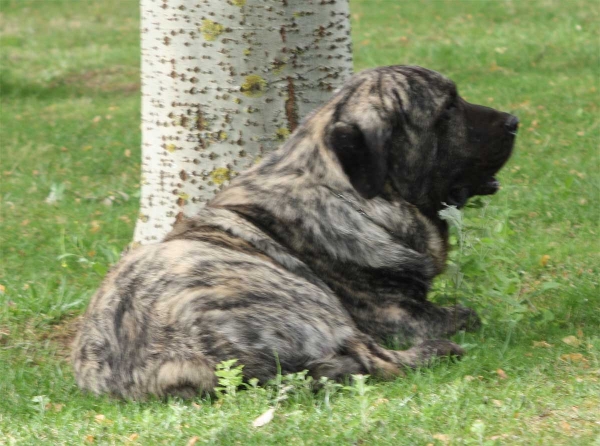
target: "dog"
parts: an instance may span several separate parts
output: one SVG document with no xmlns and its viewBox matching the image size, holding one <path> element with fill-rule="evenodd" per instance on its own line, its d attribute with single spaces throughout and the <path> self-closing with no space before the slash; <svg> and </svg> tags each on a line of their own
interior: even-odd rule
<svg viewBox="0 0 600 446">
<path fill-rule="evenodd" d="M 277 375 L 307 370 L 314 378 L 340 379 L 349 374 L 369 374 L 389 378 L 401 375 L 404 369 L 428 365 L 435 357 L 464 354 L 460 346 L 446 339 L 458 331 L 476 329 L 480 321 L 475 312 L 462 306 L 440 307 L 426 299 L 432 279 L 444 270 L 448 247 L 448 227 L 438 214 L 445 205 L 463 206 L 471 196 L 494 194 L 500 187 L 495 175 L 511 156 L 519 121 L 513 115 L 464 101 L 453 82 L 435 71 L 413 66 L 391 66 L 367 70 L 354 75 L 325 105 L 308 115 L 284 145 L 248 171 L 239 175 L 195 216 L 182 220 L 162 242 L 130 251 L 111 270 L 90 303 L 74 343 L 72 358 L 76 380 L 81 389 L 139 400 L 149 395 L 190 397 L 212 392 L 217 384 L 214 367 L 222 361 L 235 358 L 244 365 L 243 376 L 265 382 Z M 391 350 L 381 345 L 388 342 L 413 345 L 405 350 Z"/>
</svg>

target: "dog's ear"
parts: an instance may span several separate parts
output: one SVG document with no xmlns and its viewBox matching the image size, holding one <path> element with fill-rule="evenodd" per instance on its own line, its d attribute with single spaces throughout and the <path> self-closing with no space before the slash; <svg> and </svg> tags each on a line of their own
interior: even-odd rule
<svg viewBox="0 0 600 446">
<path fill-rule="evenodd" d="M 362 128 L 358 125 L 341 122 L 337 122 L 332 127 L 329 134 L 329 145 L 339 160 L 344 172 L 349 178 L 352 185 L 362 197 L 371 199 L 380 193 L 384 185 L 388 167 L 388 150 L 390 141 L 391 131 L 375 124 L 367 128 Z"/>
</svg>

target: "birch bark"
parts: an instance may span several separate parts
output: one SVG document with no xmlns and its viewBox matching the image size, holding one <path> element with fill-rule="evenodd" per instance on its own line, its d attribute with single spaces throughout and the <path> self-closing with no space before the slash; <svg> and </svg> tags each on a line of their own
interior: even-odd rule
<svg viewBox="0 0 600 446">
<path fill-rule="evenodd" d="M 142 157 L 141 206 L 133 242 L 145 244 L 160 241 L 178 219 L 195 213 L 238 172 L 244 170 L 260 159 L 264 153 L 275 149 L 296 127 L 300 119 L 324 101 L 352 72 L 352 59 L 348 0 L 141 0 L 142 72 Z"/>
</svg>

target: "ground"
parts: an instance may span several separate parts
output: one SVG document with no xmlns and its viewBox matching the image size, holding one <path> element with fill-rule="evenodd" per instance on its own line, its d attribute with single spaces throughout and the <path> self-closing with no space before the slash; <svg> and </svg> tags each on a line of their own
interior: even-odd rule
<svg viewBox="0 0 600 446">
<path fill-rule="evenodd" d="M 417 64 L 440 71 L 455 80 L 466 99 L 517 114 L 522 123 L 514 157 L 500 175 L 502 191 L 467 208 L 453 230 L 454 248 L 449 272 L 436 283 L 434 296 L 437 301 L 457 301 L 475 308 L 485 320 L 480 332 L 455 337 L 469 353 L 461 362 L 442 362 L 432 369 L 415 371 L 390 383 L 369 379 L 340 387 L 328 383 L 316 395 L 302 376 L 284 378 L 265 388 L 255 388 L 209 400 L 132 403 L 82 394 L 76 387 L 67 358 L 69 341 L 88 299 L 132 235 L 137 210 L 140 165 L 139 28 L 138 1 L 105 0 L 100 2 L 1 0 L 0 7 L 1 168 L 0 369 L 0 444 L 137 444 L 316 444 L 600 444 L 600 407 L 599 178 L 599 10 L 595 1 L 400 2 L 368 0 L 351 2 L 356 69 L 389 64 Z M 263 413 L 274 418 L 260 428 L 252 422 Z M 225 372 L 223 383 L 235 381 L 235 371 Z"/>
</svg>

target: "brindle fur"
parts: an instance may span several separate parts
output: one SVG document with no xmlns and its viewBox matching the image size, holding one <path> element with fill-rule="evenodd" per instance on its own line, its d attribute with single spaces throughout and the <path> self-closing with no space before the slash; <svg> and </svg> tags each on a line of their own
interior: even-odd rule
<svg viewBox="0 0 600 446">
<path fill-rule="evenodd" d="M 148 394 L 189 396 L 212 391 L 216 383 L 214 366 L 225 359 L 238 359 L 247 378 L 255 377 L 263 382 L 275 376 L 279 364 L 283 374 L 308 369 L 312 375 L 336 379 L 355 372 L 397 377 L 403 368 L 425 365 L 438 355 L 462 355 L 461 347 L 445 339 L 459 330 L 477 327 L 478 319 L 473 311 L 460 306 L 441 307 L 425 300 L 432 279 L 444 269 L 447 247 L 447 225 L 437 216 L 444 203 L 463 205 L 471 195 L 492 193 L 485 182 L 506 162 L 512 149 L 517 124 L 506 126 L 512 115 L 466 103 L 457 95 L 454 83 L 439 74 L 419 67 L 390 66 L 357 73 L 327 104 L 307 117 L 288 141 L 260 164 L 237 177 L 196 216 L 180 222 L 162 243 L 138 248 L 127 254 L 111 271 L 91 301 L 74 345 L 73 362 L 78 385 L 87 390 L 139 399 Z M 383 341 L 414 344 L 409 350 L 395 351 L 381 347 Z"/>
</svg>

